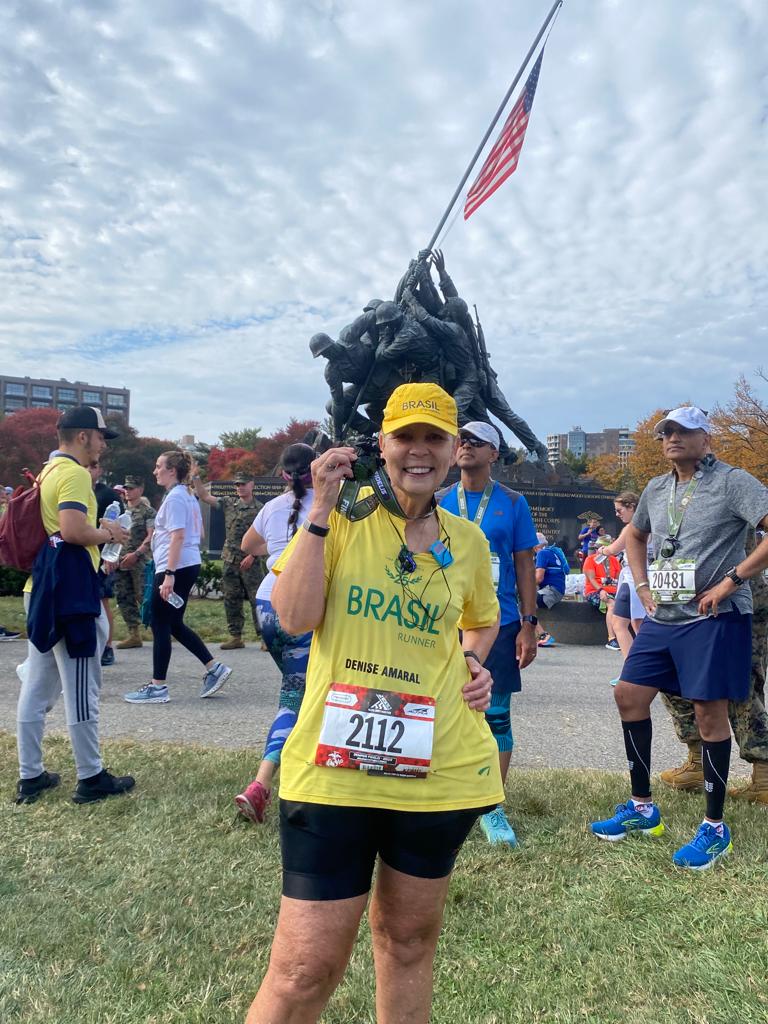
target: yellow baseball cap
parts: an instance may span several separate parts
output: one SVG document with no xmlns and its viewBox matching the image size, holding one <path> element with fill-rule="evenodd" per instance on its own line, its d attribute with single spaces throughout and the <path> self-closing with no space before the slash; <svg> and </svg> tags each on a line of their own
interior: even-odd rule
<svg viewBox="0 0 768 1024">
<path fill-rule="evenodd" d="M 457 408 L 454 399 L 438 385 L 431 383 L 413 383 L 401 385 L 392 392 L 385 408 L 382 426 L 382 432 L 386 434 L 406 426 L 418 423 L 426 423 L 445 431 L 454 437 L 458 433 Z"/>
</svg>

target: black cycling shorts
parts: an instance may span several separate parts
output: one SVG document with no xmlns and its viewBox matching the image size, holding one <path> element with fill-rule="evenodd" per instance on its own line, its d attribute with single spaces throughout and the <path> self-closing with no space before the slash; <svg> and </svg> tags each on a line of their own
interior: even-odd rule
<svg viewBox="0 0 768 1024">
<path fill-rule="evenodd" d="M 493 808 L 427 812 L 411 812 L 359 807 L 348 807 L 280 800 L 280 832 L 283 870 L 283 895 L 296 899 L 324 901 L 356 897 L 369 892 L 377 854 L 390 867 L 408 875 L 424 878 L 443 878 L 450 874 L 460 849 L 478 816 Z"/>
</svg>

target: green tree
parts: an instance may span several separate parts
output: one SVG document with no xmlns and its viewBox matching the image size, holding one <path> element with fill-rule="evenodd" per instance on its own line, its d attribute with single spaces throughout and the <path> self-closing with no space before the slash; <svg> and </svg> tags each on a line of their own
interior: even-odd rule
<svg viewBox="0 0 768 1024">
<path fill-rule="evenodd" d="M 575 455 L 570 449 L 566 449 L 563 455 L 562 460 L 572 471 L 578 475 L 582 475 L 586 474 L 588 465 L 588 459 L 586 454 L 579 456 Z"/>
<path fill-rule="evenodd" d="M 158 487 L 153 476 L 153 472 L 157 458 L 163 452 L 176 449 L 178 445 L 169 440 L 140 436 L 134 428 L 127 425 L 122 417 L 107 416 L 107 421 L 119 434 L 118 438 L 109 442 L 101 460 L 107 482 L 113 485 L 123 483 L 126 475 L 141 476 L 145 482 L 145 495 L 154 505 L 162 493 L 162 489 Z"/>
<path fill-rule="evenodd" d="M 251 428 L 245 428 L 237 431 L 225 432 L 220 435 L 220 446 L 223 448 L 241 448 L 247 451 L 255 451 L 260 441 L 262 440 L 260 427 L 253 427 Z"/>
</svg>

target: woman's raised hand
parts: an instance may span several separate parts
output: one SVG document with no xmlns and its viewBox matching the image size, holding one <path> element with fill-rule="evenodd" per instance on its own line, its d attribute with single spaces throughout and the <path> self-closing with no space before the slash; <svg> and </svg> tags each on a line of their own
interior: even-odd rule
<svg viewBox="0 0 768 1024">
<path fill-rule="evenodd" d="M 348 446 L 329 449 L 312 462 L 311 467 L 314 495 L 310 519 L 315 523 L 318 516 L 328 517 L 335 506 L 338 497 L 341 481 L 353 478 L 352 465 L 357 456 L 354 448 Z"/>
</svg>

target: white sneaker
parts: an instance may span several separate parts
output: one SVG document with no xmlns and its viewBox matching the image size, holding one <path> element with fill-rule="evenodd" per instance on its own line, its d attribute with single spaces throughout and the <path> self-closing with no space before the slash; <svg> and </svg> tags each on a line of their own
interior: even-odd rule
<svg viewBox="0 0 768 1024">
<path fill-rule="evenodd" d="M 217 662 L 212 669 L 208 670 L 204 676 L 200 695 L 201 699 L 210 697 L 219 691 L 223 686 L 231 674 L 233 670 L 229 667 Z"/>
</svg>

